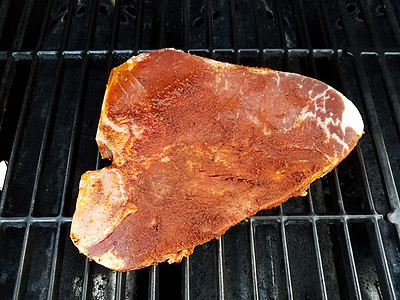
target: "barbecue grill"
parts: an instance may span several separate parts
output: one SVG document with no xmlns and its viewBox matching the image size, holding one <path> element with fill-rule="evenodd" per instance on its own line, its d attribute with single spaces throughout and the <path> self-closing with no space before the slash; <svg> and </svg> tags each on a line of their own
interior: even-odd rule
<svg viewBox="0 0 400 300">
<path fill-rule="evenodd" d="M 0 160 L 8 163 L 0 200 L 0 299 L 270 299 L 400 299 L 400 209 L 399 205 L 400 169 L 400 2 L 392 0 L 317 0 L 193 0 L 161 1 L 137 0 L 2 0 L 0 7 Z M 294 72 L 320 79 L 341 91 L 359 108 L 365 123 L 365 134 L 354 151 L 333 171 L 312 184 L 307 196 L 294 198 L 274 209 L 263 211 L 232 228 L 221 238 L 197 247 L 192 255 L 178 264 L 163 264 L 140 270 L 121 273 L 107 269 L 90 261 L 79 253 L 68 237 L 80 176 L 84 171 L 103 167 L 108 163 L 100 158 L 94 138 L 109 71 L 132 56 L 145 51 L 166 47 L 172 47 L 217 60 Z"/>
</svg>

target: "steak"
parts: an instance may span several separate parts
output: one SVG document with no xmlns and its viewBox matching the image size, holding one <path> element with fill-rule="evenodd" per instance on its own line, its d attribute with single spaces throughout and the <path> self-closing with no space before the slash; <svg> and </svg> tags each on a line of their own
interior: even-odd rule
<svg viewBox="0 0 400 300">
<path fill-rule="evenodd" d="M 363 133 L 363 121 L 356 107 L 342 94 L 326 84 L 314 79 L 296 74 L 229 64 L 195 56 L 171 49 L 165 49 L 138 55 L 112 70 L 105 95 L 96 138 L 102 157 L 113 161 L 111 166 L 83 174 L 71 229 L 71 238 L 81 252 L 98 263 L 112 269 L 122 271 L 141 268 L 165 261 L 176 262 L 191 254 L 195 246 L 219 237 L 230 227 L 262 210 L 277 206 L 291 197 L 305 194 L 311 182 L 330 171 L 350 153 Z"/>
</svg>

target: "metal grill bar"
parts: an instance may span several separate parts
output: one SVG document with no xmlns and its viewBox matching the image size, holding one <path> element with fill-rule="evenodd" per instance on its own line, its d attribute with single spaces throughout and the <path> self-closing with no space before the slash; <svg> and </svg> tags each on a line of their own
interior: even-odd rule
<svg viewBox="0 0 400 300">
<path fill-rule="evenodd" d="M 322 294 L 323 299 L 328 299 L 327 290 L 326 288 L 325 277 L 322 262 L 321 253 L 319 243 L 318 233 L 316 223 L 314 220 L 312 223 L 314 245 L 317 257 L 318 268 L 320 280 L 320 283 Z"/>
<path fill-rule="evenodd" d="M 83 279 L 82 291 L 81 298 L 83 300 L 87 299 L 88 289 L 89 277 L 90 267 L 90 263 L 88 258 L 85 258 L 84 272 Z"/>
<path fill-rule="evenodd" d="M 358 158 L 360 162 L 361 171 L 363 183 L 364 184 L 367 195 L 367 198 L 370 209 L 372 214 L 377 214 L 371 191 L 368 179 L 368 174 L 366 170 L 366 166 L 365 163 L 360 146 L 357 145 L 355 149 L 355 151 L 357 151 Z"/>
<path fill-rule="evenodd" d="M 250 248 L 251 264 L 251 268 L 252 274 L 254 299 L 257 300 L 259 299 L 258 282 L 257 269 L 256 260 L 255 241 L 255 237 L 253 219 L 250 218 L 249 226 L 250 230 Z"/>
<path fill-rule="evenodd" d="M 348 227 L 348 223 L 346 221 L 344 222 L 343 222 L 345 238 L 345 241 L 350 261 L 351 273 L 355 290 L 355 296 L 353 296 L 357 299 L 361 299 L 361 291 L 357 273 L 354 257 L 352 248 L 350 240 L 350 236 Z"/>
<path fill-rule="evenodd" d="M 307 48 L 312 48 L 309 34 L 309 31 L 307 27 L 307 23 L 305 17 L 304 9 L 301 0 L 299 0 L 299 1 L 295 3 L 295 5 L 297 4 L 299 8 L 299 10 L 298 8 L 300 18 L 299 23 L 301 23 L 302 30 L 301 33 L 303 33 L 303 38 L 306 42 Z"/>
<path fill-rule="evenodd" d="M 328 26 L 327 21 L 328 18 L 327 17 L 328 14 L 325 2 L 325 0 L 318 0 L 318 8 L 322 15 L 323 23 L 324 21 L 326 31 L 325 34 L 329 37 L 327 38 L 331 44 L 332 47 L 335 48 L 337 47 L 335 39 L 333 37 L 334 35 L 330 26 Z"/>
<path fill-rule="evenodd" d="M 32 217 L 26 216 L 28 217 L 9 217 L 3 218 L 0 220 L 0 224 L 5 223 L 20 224 L 24 223 L 28 224 L 45 223 L 55 223 L 59 222 L 65 224 L 65 223 L 69 223 L 73 220 L 72 219 L 71 217 L 58 217 L 60 216 L 54 217 Z"/>
<path fill-rule="evenodd" d="M 144 0 L 138 0 L 137 18 L 136 23 L 135 39 L 135 43 L 133 46 L 134 52 L 137 53 L 139 49 L 139 43 L 140 33 L 142 18 L 143 10 Z"/>
<path fill-rule="evenodd" d="M 189 4 L 189 0 L 183 0 L 183 8 L 184 16 L 183 14 L 184 28 L 184 48 L 183 50 L 187 52 L 189 48 L 190 38 L 189 30 L 190 22 L 189 24 L 190 18 L 190 13 Z"/>
<path fill-rule="evenodd" d="M 233 49 L 235 49 L 235 51 L 237 51 L 237 23 L 236 18 L 235 5 L 234 0 L 229 0 L 229 10 L 231 21 L 232 32 L 231 35 L 232 35 Z M 238 55 L 236 52 L 236 61 L 238 60 Z"/>
<path fill-rule="evenodd" d="M 30 233 L 30 225 L 27 225 L 25 232 L 21 253 L 21 256 L 18 269 L 17 276 L 15 284 L 14 289 L 13 299 L 20 299 L 21 295 L 21 294 L 22 272 L 23 274 L 25 264 L 29 237 Z"/>
<path fill-rule="evenodd" d="M 184 258 L 184 296 L 184 300 L 190 300 L 191 296 L 190 298 L 190 256 Z"/>
<path fill-rule="evenodd" d="M 55 297 L 56 276 L 57 272 L 58 254 L 60 246 L 60 237 L 61 227 L 60 222 L 57 227 L 56 238 L 55 237 L 54 250 L 52 262 L 52 267 L 49 282 L 49 287 L 47 299 L 54 299 Z"/>
<path fill-rule="evenodd" d="M 274 7 L 275 9 L 275 13 L 277 21 L 279 34 L 281 41 L 282 49 L 285 50 L 287 49 L 287 45 L 285 35 L 284 29 L 282 12 L 280 6 L 280 2 L 282 1 L 277 0 L 273 0 Z M 287 58 L 285 55 L 285 63 L 287 66 Z"/>
<path fill-rule="evenodd" d="M 224 243 L 224 238 L 222 235 L 218 240 L 218 281 L 219 295 L 219 299 L 223 300 L 225 299 L 224 276 L 224 252 L 223 247 Z"/>
<path fill-rule="evenodd" d="M 259 27 L 260 27 L 260 23 L 261 23 L 258 17 L 256 3 L 256 1 L 252 1 L 251 3 L 252 9 L 252 14 L 253 20 L 255 24 L 255 33 L 257 44 L 256 42 L 257 46 L 258 49 L 262 48 L 262 42 L 261 33 L 262 33 Z"/>
<path fill-rule="evenodd" d="M 119 16 L 120 12 L 121 0 L 115 0 L 115 4 L 113 12 L 113 27 L 111 35 L 110 50 L 111 52 L 115 49 L 117 41 L 116 39 L 118 34 L 118 30 Z"/>
<path fill-rule="evenodd" d="M 115 299 L 117 300 L 124 299 L 124 295 L 123 294 L 125 282 L 126 277 L 126 273 L 124 272 L 117 272 L 116 275 L 116 286 Z"/>
<path fill-rule="evenodd" d="M 321 252 L 319 244 L 318 232 L 317 229 L 316 222 L 315 218 L 313 218 L 312 223 L 313 235 L 314 245 L 316 253 L 317 259 L 318 269 L 319 275 L 322 294 L 323 299 L 328 299 L 324 272 L 322 261 Z M 308 199 L 310 209 L 310 213 L 313 217 L 315 215 L 312 197 L 311 189 L 308 189 Z"/>
<path fill-rule="evenodd" d="M 158 281 L 159 267 L 157 266 L 151 266 L 149 276 L 150 276 L 149 281 L 149 299 L 152 300 L 157 300 L 158 298 Z"/>
<path fill-rule="evenodd" d="M 293 290 L 291 278 L 290 268 L 290 264 L 289 259 L 287 242 L 285 226 L 285 221 L 283 220 L 280 222 L 281 226 L 281 231 L 282 245 L 284 262 L 285 268 L 285 272 L 287 284 L 287 288 L 288 296 L 289 300 L 290 300 L 294 299 L 293 294 Z"/>
<path fill-rule="evenodd" d="M 51 5 L 52 1 L 48 1 L 45 11 L 44 17 L 43 19 L 41 28 L 36 45 L 36 49 L 38 49 L 39 50 L 42 44 L 44 37 L 46 26 L 48 22 L 50 13 Z M 0 30 L 1 32 L 1 28 Z"/>
<path fill-rule="evenodd" d="M 383 267 L 384 281 L 385 281 L 388 288 L 388 291 L 385 297 L 392 299 L 396 299 L 393 282 L 390 273 L 387 259 L 382 239 L 382 237 L 377 219 L 374 219 L 373 222 L 377 244 L 379 254 L 378 256 L 380 260 L 380 263 Z"/>
<path fill-rule="evenodd" d="M 15 72 L 15 65 L 14 67 L 15 61 L 14 63 L 15 58 L 11 56 L 7 56 L 5 52 L 4 57 L 7 58 L 6 60 L 4 73 L 0 82 L 0 99 L 4 99 L 4 101 L 2 104 L 3 108 L 0 112 L 0 127 L 1 129 L 3 125 L 2 125 L 4 113 L 4 108 L 7 106 L 8 102 L 8 97 L 7 97 L 10 92 L 11 84 L 10 85 L 11 80 L 14 76 Z M 7 188 L 7 184 L 5 184 L 4 186 L 5 190 Z"/>
<path fill-rule="evenodd" d="M 207 26 L 208 48 L 208 49 L 210 52 L 211 53 L 214 48 L 214 35 L 213 26 L 212 13 L 213 15 L 212 8 L 212 4 L 211 0 L 206 0 L 206 6 L 207 18 L 206 16 Z"/>
</svg>

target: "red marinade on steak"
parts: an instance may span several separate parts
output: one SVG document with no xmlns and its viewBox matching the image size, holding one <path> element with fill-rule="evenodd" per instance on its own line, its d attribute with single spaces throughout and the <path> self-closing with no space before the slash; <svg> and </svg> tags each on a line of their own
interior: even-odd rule
<svg viewBox="0 0 400 300">
<path fill-rule="evenodd" d="M 72 221 L 71 238 L 82 253 L 106 267 L 121 271 L 141 268 L 165 261 L 178 262 L 193 252 L 193 248 L 221 235 L 232 226 L 261 210 L 277 206 L 291 197 L 304 194 L 312 181 L 330 171 L 350 153 L 363 133 L 363 122 L 355 106 L 339 92 L 317 80 L 296 74 L 281 72 L 263 68 L 253 68 L 214 61 L 171 49 L 164 49 L 138 55 L 112 70 L 105 95 L 96 138 L 102 157 L 112 160 L 112 165 L 97 171 L 89 171 L 82 175 L 75 214 Z"/>
</svg>

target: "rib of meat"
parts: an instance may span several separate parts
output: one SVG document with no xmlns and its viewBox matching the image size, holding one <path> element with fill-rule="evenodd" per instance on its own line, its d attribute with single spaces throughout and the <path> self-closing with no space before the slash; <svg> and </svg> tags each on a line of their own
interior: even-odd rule
<svg viewBox="0 0 400 300">
<path fill-rule="evenodd" d="M 355 106 L 340 93 L 322 82 L 300 75 L 264 69 L 246 67 L 219 62 L 168 49 L 137 55 L 111 72 L 103 104 L 96 138 L 102 157 L 112 160 L 112 166 L 83 174 L 71 230 L 71 238 L 82 253 L 108 268 L 119 270 L 137 269 L 165 261 L 176 262 L 192 253 L 194 247 L 222 235 L 228 228 L 261 210 L 279 205 L 290 197 L 304 194 L 311 182 L 333 169 L 354 147 L 363 133 L 363 122 Z"/>
</svg>

